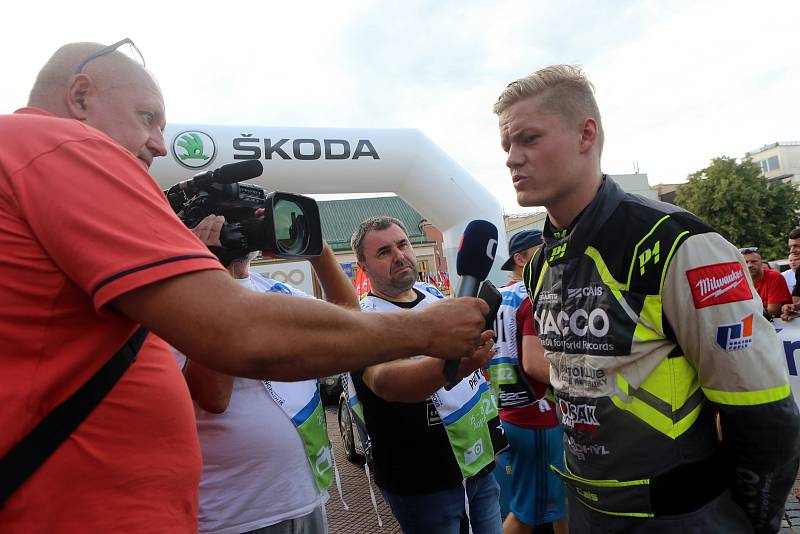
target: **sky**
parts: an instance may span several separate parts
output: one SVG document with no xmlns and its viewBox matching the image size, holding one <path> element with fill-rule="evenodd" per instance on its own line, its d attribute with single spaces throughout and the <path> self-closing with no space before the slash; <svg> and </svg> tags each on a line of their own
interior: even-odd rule
<svg viewBox="0 0 800 534">
<path fill-rule="evenodd" d="M 747 152 L 773 142 L 800 140 L 800 45 L 797 38 L 800 2 L 792 0 L 754 2 L 697 0 L 544 1 L 540 0 L 451 0 L 259 2 L 94 2 L 11 2 L 4 3 L 4 31 L 0 33 L 4 79 L 0 87 L 0 109 L 8 113 L 24 105 L 37 71 L 61 44 L 76 41 L 115 42 L 127 36 L 134 40 L 162 86 L 169 122 L 277 126 L 419 128 L 499 199 L 508 214 L 531 210 L 518 207 L 499 143 L 497 120 L 490 109 L 504 86 L 550 63 L 580 64 L 594 84 L 606 135 L 602 168 L 609 174 L 647 173 L 650 184 L 681 182 L 719 156 L 743 157 Z"/>
</svg>

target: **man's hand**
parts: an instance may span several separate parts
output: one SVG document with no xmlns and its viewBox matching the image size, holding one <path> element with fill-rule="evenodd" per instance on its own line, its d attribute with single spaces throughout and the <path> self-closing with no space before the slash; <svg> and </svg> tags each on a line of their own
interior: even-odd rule
<svg viewBox="0 0 800 534">
<path fill-rule="evenodd" d="M 471 358 L 480 345 L 484 344 L 483 333 L 489 308 L 485 302 L 479 299 L 470 297 L 445 299 L 435 303 L 417 312 L 422 320 L 422 327 L 428 329 L 430 336 L 427 349 L 424 353 L 429 356 L 446 359 Z M 408 332 L 408 336 L 414 336 L 415 332 Z"/>
<path fill-rule="evenodd" d="M 481 333 L 481 343 L 471 356 L 461 359 L 460 362 L 457 377 L 461 379 L 472 374 L 476 370 L 484 367 L 494 355 L 495 351 L 493 339 L 494 335 L 492 331 L 488 330 Z"/>
<path fill-rule="evenodd" d="M 800 315 L 796 310 L 796 304 L 784 304 L 781 308 L 781 319 L 785 321 L 790 321 Z"/>
<path fill-rule="evenodd" d="M 220 237 L 220 232 L 225 220 L 224 216 L 210 215 L 206 217 L 191 230 L 206 246 L 221 246 Z"/>
</svg>

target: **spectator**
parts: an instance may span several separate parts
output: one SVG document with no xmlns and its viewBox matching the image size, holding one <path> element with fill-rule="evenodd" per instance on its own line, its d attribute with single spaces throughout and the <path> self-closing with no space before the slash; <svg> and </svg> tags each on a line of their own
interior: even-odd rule
<svg viewBox="0 0 800 534">
<path fill-rule="evenodd" d="M 542 246 L 542 231 L 528 230 L 513 235 L 509 242 L 509 258 L 501 268 L 512 272 L 512 283 L 500 289 L 503 298 L 495 324 L 495 355 L 487 366 L 490 382 L 497 396 L 500 417 L 509 443 L 508 451 L 511 474 L 509 512 L 503 524 L 505 534 L 528 534 L 533 530 L 549 529 L 553 523 L 557 533 L 566 533 L 564 485 L 551 469 L 550 464 L 563 469 L 563 434 L 559 428 L 554 403 L 546 397 L 549 380 L 549 366 L 536 336 L 532 308 L 521 276 L 523 268 L 535 251 Z M 529 382 L 522 371 L 523 367 L 536 377 Z"/>
<path fill-rule="evenodd" d="M 800 266 L 800 254 L 790 253 L 788 257 L 789 268 L 781 273 L 786 281 L 789 292 L 793 292 L 796 282 L 796 277 L 795 272 L 798 266 Z"/>
<path fill-rule="evenodd" d="M 28 107 L 0 118 L 0 249 L 0 352 L 3 356 L 0 393 L 1 500 L 0 523 L 4 532 L 190 532 L 196 530 L 200 454 L 190 398 L 173 356 L 162 338 L 197 362 L 227 374 L 274 380 L 307 379 L 426 352 L 432 356 L 453 358 L 471 354 L 481 342 L 486 306 L 476 299 L 451 299 L 416 313 L 368 315 L 309 299 L 254 293 L 234 282 L 203 244 L 175 217 L 161 190 L 146 171 L 155 157 L 167 154 L 162 133 L 166 113 L 159 85 L 143 65 L 116 50 L 133 44 L 129 38 L 107 47 L 96 43 L 71 43 L 59 49 L 41 70 L 31 92 Z M 91 392 L 97 401 L 81 412 L 68 408 L 73 424 L 56 438 L 66 422 L 58 410 L 78 390 Z M 88 380 L 94 376 L 107 386 L 106 393 Z"/>
<path fill-rule="evenodd" d="M 371 440 L 376 482 L 405 534 L 451 533 L 472 531 L 477 534 L 502 534 L 499 501 L 499 488 L 492 474 L 494 453 L 491 433 L 499 424 L 491 393 L 480 371 L 492 355 L 492 331 L 485 331 L 484 344 L 472 356 L 461 361 L 458 376 L 465 379 L 451 390 L 446 390 L 442 363 L 424 356 L 373 366 L 351 373 L 354 388 L 363 408 L 364 421 Z M 423 282 L 417 282 L 417 262 L 405 228 L 399 220 L 388 217 L 375 217 L 358 224 L 351 242 L 360 267 L 370 280 L 372 290 L 360 303 L 365 312 L 390 311 L 404 313 L 431 305 L 444 297 L 437 288 Z"/>
<path fill-rule="evenodd" d="M 209 534 L 229 532 L 252 534 L 326 534 L 328 530 L 324 504 L 328 497 L 327 489 L 333 479 L 334 468 L 317 379 L 291 382 L 265 381 L 225 375 L 178 355 L 194 404 L 203 459 L 202 477 L 200 483 L 199 532 Z M 322 255 L 310 260 L 328 301 L 358 310 L 358 302 L 351 283 L 341 268 L 329 246 L 325 244 Z M 239 283 L 253 291 L 308 297 L 305 293 L 249 270 L 253 253 L 231 263 L 228 270 Z M 223 217 L 209 216 L 192 230 L 207 245 L 218 245 Z"/>
<path fill-rule="evenodd" d="M 753 247 L 739 249 L 745 260 L 756 290 L 762 301 L 764 308 L 771 317 L 773 317 L 781 315 L 781 307 L 792 302 L 791 295 L 787 287 L 786 280 L 777 272 L 771 269 L 765 269 L 758 249 Z"/>
</svg>

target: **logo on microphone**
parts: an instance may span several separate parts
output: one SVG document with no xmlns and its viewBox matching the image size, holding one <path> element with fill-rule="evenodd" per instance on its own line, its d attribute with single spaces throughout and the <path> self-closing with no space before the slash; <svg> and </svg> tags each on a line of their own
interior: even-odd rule
<svg viewBox="0 0 800 534">
<path fill-rule="evenodd" d="M 184 131 L 177 134 L 174 138 L 172 144 L 172 152 L 175 160 L 183 166 L 189 169 L 201 169 L 209 165 L 214 159 L 216 155 L 216 145 L 212 137 L 207 133 L 200 131 Z"/>
<path fill-rule="evenodd" d="M 497 249 L 498 243 L 497 239 L 490 239 L 487 244 L 486 255 L 492 262 L 495 258 L 496 251 Z"/>
</svg>

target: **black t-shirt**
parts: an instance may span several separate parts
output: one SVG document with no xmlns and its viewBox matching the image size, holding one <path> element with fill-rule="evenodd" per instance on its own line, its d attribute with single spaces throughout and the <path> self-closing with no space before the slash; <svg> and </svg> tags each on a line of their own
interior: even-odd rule
<svg viewBox="0 0 800 534">
<path fill-rule="evenodd" d="M 431 400 L 416 403 L 389 402 L 375 395 L 363 381 L 363 370 L 351 372 L 354 387 L 363 407 L 365 422 L 372 441 L 375 478 L 378 487 L 399 495 L 420 495 L 459 487 L 462 483 L 462 476 L 452 450 L 443 424 Z M 418 295 L 417 300 L 409 303 L 392 302 L 402 308 L 413 308 L 425 297 L 415 289 Z M 481 476 L 491 471 L 494 465 L 493 461 L 476 476 Z"/>
</svg>

